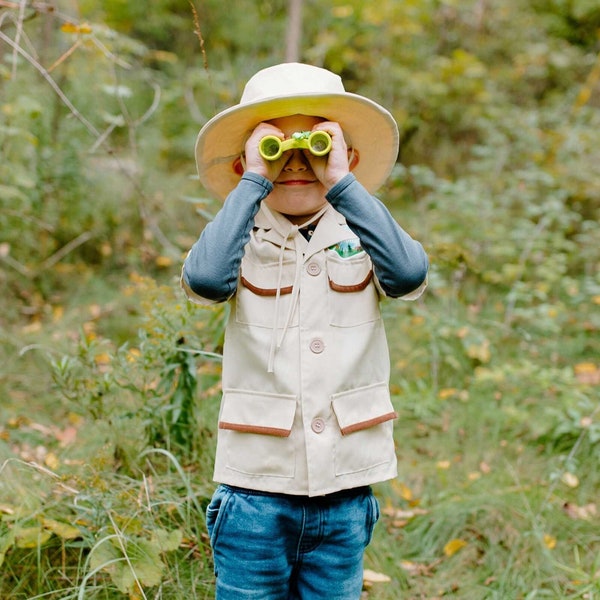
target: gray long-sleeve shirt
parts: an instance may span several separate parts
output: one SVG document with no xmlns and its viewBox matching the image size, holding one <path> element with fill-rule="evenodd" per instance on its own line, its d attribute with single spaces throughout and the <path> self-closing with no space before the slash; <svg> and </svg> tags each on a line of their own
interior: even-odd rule
<svg viewBox="0 0 600 600">
<path fill-rule="evenodd" d="M 252 173 L 245 173 L 237 186 L 228 197 L 213 221 L 207 225 L 185 260 L 183 272 L 184 283 L 197 295 L 212 301 L 219 302 L 229 299 L 236 291 L 240 265 L 261 201 L 273 190 L 273 184 L 267 179 Z M 396 222 L 386 207 L 376 198 L 368 193 L 352 174 L 348 174 L 329 190 L 326 198 L 333 207 L 345 217 L 349 226 L 358 237 L 364 250 L 368 253 L 373 263 L 375 274 L 383 291 L 390 297 L 400 297 L 409 294 L 421 286 L 426 279 L 428 268 L 427 256 L 421 244 L 413 239 Z"/>
</svg>

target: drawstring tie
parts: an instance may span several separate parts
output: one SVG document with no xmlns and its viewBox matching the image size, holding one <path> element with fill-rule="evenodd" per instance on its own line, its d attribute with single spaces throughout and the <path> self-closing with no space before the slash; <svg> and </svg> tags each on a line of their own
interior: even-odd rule
<svg viewBox="0 0 600 600">
<path fill-rule="evenodd" d="M 301 225 L 290 224 L 290 225 L 282 241 L 280 248 L 278 262 L 278 274 L 276 291 L 274 316 L 268 362 L 267 369 L 268 373 L 274 373 L 274 362 L 276 351 L 281 347 L 288 329 L 299 298 L 299 281 L 304 257 L 302 252 L 299 250 L 297 241 L 299 230 L 317 221 L 326 212 L 328 204 L 311 218 Z M 278 340 L 278 330 L 280 307 L 281 288 L 283 272 L 283 263 L 284 255 L 288 240 L 291 241 L 295 255 L 295 271 L 289 307 L 281 334 Z M 267 209 L 266 214 L 274 225 L 279 225 L 271 211 Z"/>
</svg>

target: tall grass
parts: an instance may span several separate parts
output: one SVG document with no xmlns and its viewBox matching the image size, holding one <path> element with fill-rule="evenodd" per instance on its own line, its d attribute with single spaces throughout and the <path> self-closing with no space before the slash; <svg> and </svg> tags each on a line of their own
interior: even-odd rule
<svg viewBox="0 0 600 600">
<path fill-rule="evenodd" d="M 332 10 L 319 3 L 308 29 L 317 40 L 306 54 L 342 68 L 358 91 L 389 102 L 402 128 L 402 162 L 380 194 L 404 228 L 424 243 L 430 257 L 429 290 L 418 303 L 384 302 L 391 351 L 393 399 L 400 418 L 395 427 L 400 476 L 375 488 L 384 511 L 364 565 L 382 576 L 364 592 L 368 599 L 600 599 L 599 479 L 600 283 L 598 240 L 600 119 L 598 109 L 597 11 L 588 3 L 457 2 L 349 2 Z M 266 1 L 252 18 L 230 22 L 229 7 L 216 2 L 210 11 L 223 16 L 223 57 L 232 39 L 239 54 L 222 60 L 228 68 L 199 71 L 193 58 L 156 51 L 101 24 L 71 23 L 66 12 L 41 12 L 17 2 L 0 7 L 0 30 L 6 60 L 0 64 L 1 281 L 7 302 L 0 317 L 0 598 L 9 600 L 194 599 L 214 597 L 214 579 L 203 513 L 214 486 L 211 479 L 220 391 L 220 357 L 227 307 L 204 309 L 187 304 L 178 288 L 181 259 L 217 206 L 196 190 L 192 150 L 197 128 L 218 102 L 234 103 L 242 73 L 266 58 L 253 25 L 272 4 Z M 167 4 L 161 3 L 148 19 L 148 39 L 165 41 Z M 100 3 L 118 22 L 128 24 L 133 3 Z M 50 77 L 66 96 L 76 113 L 47 86 Z M 192 47 L 182 36 L 176 48 Z M 14 46 L 28 49 L 29 61 Z"/>
</svg>

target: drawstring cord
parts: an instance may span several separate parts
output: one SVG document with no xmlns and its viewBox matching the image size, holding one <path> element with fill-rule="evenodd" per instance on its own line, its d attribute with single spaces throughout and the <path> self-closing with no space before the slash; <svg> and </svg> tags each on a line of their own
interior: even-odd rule
<svg viewBox="0 0 600 600">
<path fill-rule="evenodd" d="M 301 270 L 303 262 L 303 254 L 298 250 L 297 238 L 299 230 L 319 220 L 323 214 L 327 211 L 329 205 L 327 203 L 321 210 L 308 220 L 300 225 L 290 224 L 280 246 L 278 265 L 278 275 L 276 291 L 274 317 L 269 354 L 267 369 L 268 373 L 274 373 L 274 362 L 276 351 L 281 347 L 288 329 L 299 298 L 299 283 Z M 289 308 L 281 335 L 278 341 L 277 336 L 279 322 L 281 287 L 283 272 L 283 262 L 284 254 L 287 244 L 290 238 L 292 243 L 295 254 L 295 271 Z M 265 206 L 267 215 L 274 225 L 279 224 L 269 208 Z"/>
<path fill-rule="evenodd" d="M 283 260 L 286 244 L 291 235 L 295 234 L 298 230 L 298 226 L 292 226 L 288 231 L 286 236 L 280 248 L 278 264 L 278 275 L 276 291 L 274 317 L 268 363 L 267 372 L 272 373 L 274 369 L 274 359 L 276 347 L 280 347 L 282 341 L 288 326 L 290 315 L 288 311 L 288 316 L 281 340 L 277 343 L 277 332 L 279 317 L 281 286 L 283 270 Z M 292 298 L 295 293 L 297 287 L 295 279 L 293 285 Z M 298 255 L 295 239 L 292 238 L 296 255 Z M 298 273 L 298 268 L 295 272 Z M 290 307 L 293 308 L 293 303 Z"/>
</svg>

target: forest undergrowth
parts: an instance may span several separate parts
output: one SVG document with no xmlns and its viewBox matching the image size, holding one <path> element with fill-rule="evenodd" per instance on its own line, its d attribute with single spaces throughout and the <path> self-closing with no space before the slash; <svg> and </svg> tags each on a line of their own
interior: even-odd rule
<svg viewBox="0 0 600 600">
<path fill-rule="evenodd" d="M 445 1 L 307 3 L 301 59 L 341 72 L 349 88 L 389 106 L 401 128 L 401 154 L 391 179 L 377 194 L 412 235 L 423 242 L 431 261 L 428 290 L 417 303 L 383 301 L 392 362 L 391 391 L 399 417 L 395 427 L 399 478 L 374 487 L 383 513 L 365 557 L 364 597 L 369 600 L 600 599 L 600 417 L 600 272 L 598 236 L 600 209 L 600 13 L 592 2 Z M 142 4 L 104 1 L 0 2 L 0 277 L 5 299 L 0 317 L 0 597 L 7 600 L 194 599 L 214 597 L 214 576 L 203 514 L 213 490 L 212 467 L 220 393 L 220 356 L 228 306 L 200 307 L 187 303 L 178 286 L 184 254 L 219 207 L 200 188 L 194 174 L 193 147 L 198 128 L 215 112 L 236 102 L 245 79 L 260 67 L 281 60 L 287 13 L 283 2 L 249 3 L 243 18 L 234 18 L 224 2 L 157 1 L 149 12 Z"/>
</svg>

